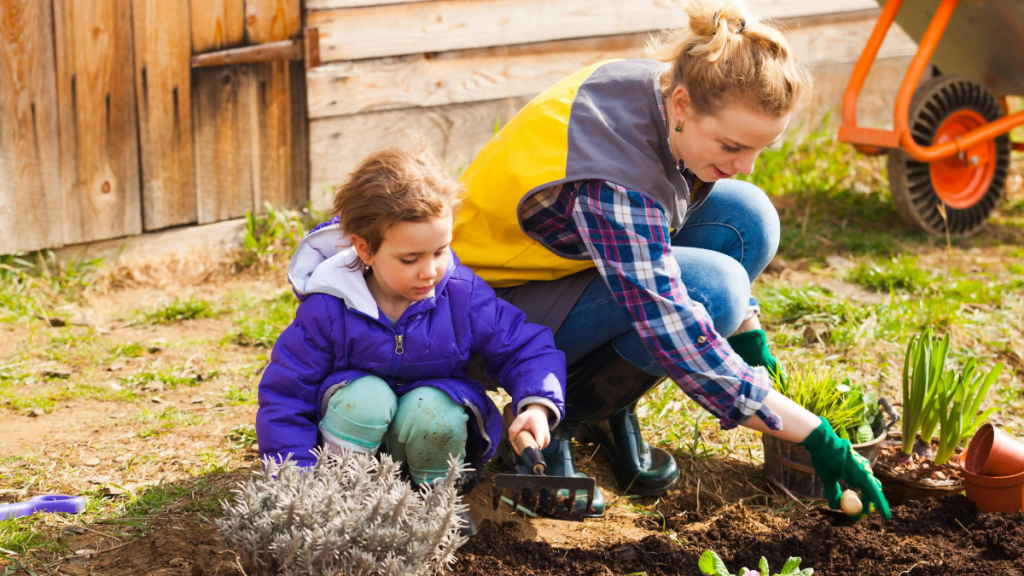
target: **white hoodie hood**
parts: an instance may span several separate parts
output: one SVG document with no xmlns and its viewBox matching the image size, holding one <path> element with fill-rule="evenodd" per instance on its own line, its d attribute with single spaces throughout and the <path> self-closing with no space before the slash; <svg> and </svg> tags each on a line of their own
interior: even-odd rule
<svg viewBox="0 0 1024 576">
<path fill-rule="evenodd" d="M 335 221 L 307 235 L 300 243 L 291 261 L 288 272 L 288 279 L 302 301 L 305 297 L 315 293 L 327 294 L 343 300 L 348 308 L 357 310 L 373 318 L 380 319 L 378 307 L 366 284 L 362 267 L 351 266 L 358 260 L 358 255 L 347 236 L 341 232 L 340 225 Z"/>
</svg>

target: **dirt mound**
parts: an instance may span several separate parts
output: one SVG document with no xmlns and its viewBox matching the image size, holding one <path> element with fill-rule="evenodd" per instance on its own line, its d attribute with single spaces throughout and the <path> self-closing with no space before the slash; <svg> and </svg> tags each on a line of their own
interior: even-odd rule
<svg viewBox="0 0 1024 576">
<path fill-rule="evenodd" d="M 854 523 L 840 513 L 817 509 L 786 524 L 777 518 L 737 506 L 702 515 L 687 513 L 670 520 L 667 529 L 676 531 L 676 540 L 660 533 L 635 542 L 595 549 L 557 548 L 545 542 L 523 540 L 514 524 L 483 523 L 480 534 L 462 549 L 453 573 L 471 576 L 523 576 L 558 575 L 581 576 L 644 573 L 648 576 L 696 573 L 697 559 L 704 550 L 716 550 L 732 570 L 754 566 L 763 555 L 772 566 L 780 566 L 790 555 L 803 558 L 802 567 L 813 567 L 816 574 L 829 575 L 889 576 L 902 573 L 918 576 L 975 576 L 981 574 L 1024 576 L 1024 514 L 1002 515 L 981 513 L 961 495 L 939 504 L 914 502 L 895 508 L 890 522 L 876 516 Z"/>
<path fill-rule="evenodd" d="M 224 548 L 215 525 L 196 520 L 176 523 L 167 523 L 156 526 L 150 534 L 114 551 L 100 555 L 100 560 L 96 562 L 92 573 L 117 576 L 234 576 L 242 574 L 235 562 L 235 555 Z"/>
</svg>

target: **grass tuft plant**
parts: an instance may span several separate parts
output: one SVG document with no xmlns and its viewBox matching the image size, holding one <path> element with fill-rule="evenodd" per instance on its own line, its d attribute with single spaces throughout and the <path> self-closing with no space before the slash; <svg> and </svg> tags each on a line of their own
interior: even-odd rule
<svg viewBox="0 0 1024 576">
<path fill-rule="evenodd" d="M 401 477 L 399 464 L 384 453 L 379 461 L 368 455 L 345 451 L 340 454 L 320 453 L 316 465 L 303 471 L 292 460 L 264 460 L 264 470 L 235 491 L 234 501 L 223 503 L 224 517 L 217 521 L 227 546 L 237 553 L 247 574 L 292 576 L 351 575 L 430 575 L 444 571 L 455 559 L 454 551 L 467 541 L 459 532 L 462 521 L 458 515 L 466 509 L 457 493 L 456 482 L 462 469 L 456 458 L 451 459 L 446 477 L 417 491 Z"/>
<path fill-rule="evenodd" d="M 849 440 L 855 444 L 869 442 L 875 438 L 874 425 L 880 416 L 877 402 L 871 393 L 866 391 L 858 384 L 854 384 L 846 377 L 833 368 L 814 365 L 791 371 L 783 376 L 777 373 L 772 375 L 775 390 L 816 415 L 825 418 L 840 437 Z"/>
</svg>

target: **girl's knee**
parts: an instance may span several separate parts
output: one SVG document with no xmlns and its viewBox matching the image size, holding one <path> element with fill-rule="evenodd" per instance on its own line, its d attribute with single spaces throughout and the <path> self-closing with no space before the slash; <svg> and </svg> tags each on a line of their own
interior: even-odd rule
<svg viewBox="0 0 1024 576">
<path fill-rule="evenodd" d="M 428 455 L 436 455 L 446 461 L 449 454 L 460 456 L 464 453 L 468 435 L 468 415 L 463 407 L 455 402 L 443 391 L 429 387 L 421 387 L 406 394 L 399 400 L 397 412 L 392 429 L 398 434 L 396 440 L 405 446 L 405 451 L 411 463 Z M 426 458 L 433 461 L 437 458 Z"/>
<path fill-rule="evenodd" d="M 397 412 L 397 398 L 387 383 L 375 376 L 366 376 L 357 379 L 335 390 L 329 398 L 319 427 L 327 443 L 362 452 L 371 453 L 377 449 Z"/>
</svg>

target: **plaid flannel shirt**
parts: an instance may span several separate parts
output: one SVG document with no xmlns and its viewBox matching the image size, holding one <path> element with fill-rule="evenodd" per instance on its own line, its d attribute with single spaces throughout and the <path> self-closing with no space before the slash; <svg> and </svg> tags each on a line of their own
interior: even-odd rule
<svg viewBox="0 0 1024 576">
<path fill-rule="evenodd" d="M 690 299 L 681 281 L 678 264 L 673 256 L 668 222 L 663 209 L 657 202 L 642 194 L 606 181 L 590 180 L 569 183 L 541 191 L 525 201 L 520 209 L 520 219 L 527 234 L 559 253 L 576 258 L 591 257 L 619 304 L 629 312 L 634 326 L 655 358 L 683 391 L 720 420 L 723 429 L 730 429 L 752 415 L 758 415 L 770 429 L 781 429 L 781 420 L 761 403 L 772 386 L 766 369 L 747 365 L 714 329 L 712 320 L 703 305 Z M 681 167 L 692 186 L 693 174 Z"/>
</svg>

